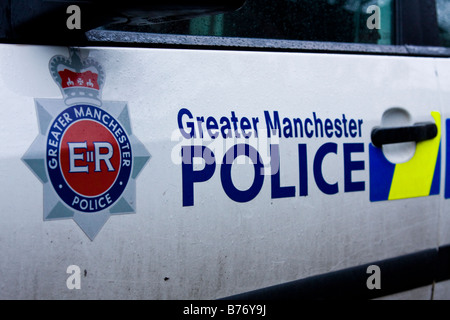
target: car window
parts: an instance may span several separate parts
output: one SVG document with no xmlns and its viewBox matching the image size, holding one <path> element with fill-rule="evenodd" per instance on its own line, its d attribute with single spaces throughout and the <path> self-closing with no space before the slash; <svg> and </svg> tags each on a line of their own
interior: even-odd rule
<svg viewBox="0 0 450 320">
<path fill-rule="evenodd" d="M 123 23 L 116 23 L 103 28 L 111 30 L 117 30 L 167 34 L 232 37 L 318 41 L 383 44 L 393 44 L 393 34 L 392 30 L 393 18 L 393 0 L 280 0 L 276 1 L 268 0 L 248 0 L 238 11 L 215 15 L 198 17 L 194 19 L 133 26 Z"/>
<path fill-rule="evenodd" d="M 441 44 L 441 45 L 446 47 L 450 47 L 450 1 L 448 0 L 437 0 L 436 3 L 438 21 Z"/>
</svg>

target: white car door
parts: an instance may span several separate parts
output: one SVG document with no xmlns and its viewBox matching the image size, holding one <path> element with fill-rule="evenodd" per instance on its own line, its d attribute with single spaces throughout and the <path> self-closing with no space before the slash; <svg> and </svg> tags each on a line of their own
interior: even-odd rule
<svg viewBox="0 0 450 320">
<path fill-rule="evenodd" d="M 1 98 L 1 139 L 4 152 L 1 168 L 1 261 L 3 298 L 69 298 L 216 299 L 338 271 L 436 248 L 436 243 L 445 243 L 445 228 L 439 229 L 443 190 L 440 170 L 443 133 L 442 87 L 445 78 L 437 79 L 435 61 L 429 58 L 367 55 L 89 47 L 73 50 L 63 47 L 5 45 L 0 45 Z M 372 128 L 407 126 L 425 122 L 437 125 L 436 136 L 421 142 L 380 148 L 372 146 Z M 382 289 L 368 285 L 369 273 L 364 267 L 356 285 L 370 297 L 391 293 L 382 262 L 378 271 Z M 80 291 L 69 288 L 70 266 L 78 266 L 81 273 Z M 405 293 L 406 297 L 429 299 L 432 290 L 430 281 L 425 287 Z"/>
</svg>

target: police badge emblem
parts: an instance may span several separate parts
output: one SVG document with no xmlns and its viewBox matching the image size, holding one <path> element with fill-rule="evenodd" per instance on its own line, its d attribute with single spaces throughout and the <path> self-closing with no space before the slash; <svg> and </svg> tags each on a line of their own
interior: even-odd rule
<svg viewBox="0 0 450 320">
<path fill-rule="evenodd" d="M 98 62 L 91 58 L 82 59 L 79 49 L 69 48 L 70 58 L 58 55 L 50 59 L 49 65 L 50 73 L 61 91 L 64 99 L 35 99 L 39 128 L 39 134 L 22 159 L 43 184 L 44 220 L 73 219 L 92 241 L 111 215 L 134 213 L 136 208 L 136 178 L 151 157 L 145 147 L 132 133 L 127 103 L 118 101 L 102 101 L 101 92 L 105 77 L 104 70 Z"/>
</svg>

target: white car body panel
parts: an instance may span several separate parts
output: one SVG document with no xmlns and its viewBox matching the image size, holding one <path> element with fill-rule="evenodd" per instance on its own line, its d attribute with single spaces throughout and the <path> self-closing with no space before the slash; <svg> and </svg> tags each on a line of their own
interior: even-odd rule
<svg viewBox="0 0 450 320">
<path fill-rule="evenodd" d="M 104 101 L 127 101 L 133 133 L 152 155 L 136 179 L 136 213 L 111 216 L 94 238 L 90 239 L 72 219 L 43 221 L 43 186 L 22 159 L 40 131 L 34 99 L 62 99 L 61 92 L 51 76 L 48 66 L 51 57 L 60 54 L 68 56 L 68 48 L 60 47 L 1 44 L 0 49 L 0 138 L 2 149 L 0 172 L 0 271 L 0 299 L 214 299 L 423 250 L 450 243 L 448 204 L 444 198 L 445 180 L 445 119 L 449 117 L 450 64 L 444 59 L 397 56 L 131 48 L 82 48 L 81 53 L 101 63 L 107 77 L 101 94 Z M 241 140 L 220 139 L 212 144 L 211 139 L 182 139 L 176 118 L 183 107 L 195 116 L 230 117 L 233 110 L 237 117 L 258 118 L 259 138 L 264 138 L 265 112 L 279 111 L 280 117 L 313 119 L 313 112 L 321 119 L 362 119 L 361 134 L 355 137 L 281 138 L 270 140 L 280 146 L 281 186 L 295 186 L 295 197 L 271 198 L 271 178 L 266 175 L 261 189 L 253 199 L 242 203 L 232 200 L 224 191 L 220 177 L 220 163 L 216 163 L 214 175 L 207 181 L 195 183 L 193 205 L 183 206 L 182 168 L 179 153 L 181 145 L 202 144 L 214 149 L 218 161 L 223 151 Z M 441 117 L 441 160 L 440 193 L 436 195 L 406 199 L 374 202 L 370 201 L 369 149 L 371 129 L 380 124 L 383 113 L 391 107 L 402 107 L 410 114 L 412 123 L 432 120 L 431 111 L 439 112 Z M 352 161 L 364 162 L 364 169 L 352 171 L 352 182 L 364 182 L 364 190 L 345 192 L 343 146 L 347 143 L 362 144 L 364 151 L 352 153 Z M 321 172 L 326 181 L 338 184 L 339 192 L 329 195 L 320 190 L 314 180 L 313 164 L 316 151 L 326 143 L 337 143 L 337 154 L 331 153 L 324 157 Z M 244 190 L 250 187 L 254 174 L 253 164 L 233 164 L 232 177 L 237 188 Z M 307 144 L 308 195 L 299 197 L 299 165 L 298 144 Z M 81 267 L 81 290 L 69 290 L 66 283 L 69 275 L 66 271 L 71 264 Z M 430 299 L 433 288 L 429 286 L 402 293 L 396 297 Z M 435 284 L 434 299 L 448 298 L 448 281 Z M 270 158 L 266 153 L 262 158 L 266 167 Z M 255 140 L 248 142 L 256 147 Z"/>
</svg>

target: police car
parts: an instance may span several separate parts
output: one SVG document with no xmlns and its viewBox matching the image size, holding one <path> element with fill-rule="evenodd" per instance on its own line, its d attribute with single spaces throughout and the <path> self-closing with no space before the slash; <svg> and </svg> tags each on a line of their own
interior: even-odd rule
<svg viewBox="0 0 450 320">
<path fill-rule="evenodd" d="M 445 0 L 406 1 L 402 0 L 245 1 L 125 2 L 119 5 L 100 1 L 1 1 L 0 26 L 1 163 L 0 168 L 0 299 L 309 299 L 450 299 L 450 145 L 447 138 L 450 126 L 450 2 Z M 267 310 L 256 304 L 245 312 L 261 315 Z M 184 313 L 213 312 L 190 306 Z M 227 308 L 231 314 L 245 311 Z"/>
</svg>

